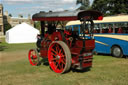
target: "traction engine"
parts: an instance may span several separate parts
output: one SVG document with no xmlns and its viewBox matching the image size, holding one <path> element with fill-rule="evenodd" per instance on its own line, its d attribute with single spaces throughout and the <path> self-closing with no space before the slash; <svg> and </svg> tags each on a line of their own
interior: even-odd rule
<svg viewBox="0 0 128 85">
<path fill-rule="evenodd" d="M 89 11 L 73 11 L 55 12 L 42 12 L 34 14 L 32 18 L 35 21 L 40 21 L 41 23 L 41 34 L 37 36 L 38 39 L 36 45 L 37 43 L 37 48 L 35 49 L 31 49 L 29 52 L 28 56 L 30 64 L 34 66 L 39 65 L 41 62 L 41 58 L 46 59 L 44 58 L 48 59 L 48 62 L 50 67 L 54 72 L 59 73 L 64 73 L 70 70 L 71 68 L 76 69 L 82 70 L 92 66 L 93 54 L 93 50 L 95 47 L 95 41 L 93 37 L 93 31 L 94 25 L 93 20 L 102 20 L 102 15 L 100 12 L 91 10 Z M 73 20 L 80 20 L 81 22 L 81 35 L 78 35 L 77 32 L 74 31 L 69 29 L 67 31 L 64 27 L 66 22 Z M 63 29 L 57 29 L 61 27 Z M 88 33 L 86 33 L 86 30 L 88 30 Z"/>
</svg>

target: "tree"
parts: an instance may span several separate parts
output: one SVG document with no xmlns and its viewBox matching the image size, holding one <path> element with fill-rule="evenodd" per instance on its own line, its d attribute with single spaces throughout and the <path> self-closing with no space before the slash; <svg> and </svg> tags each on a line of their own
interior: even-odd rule
<svg viewBox="0 0 128 85">
<path fill-rule="evenodd" d="M 8 23 L 6 24 L 4 24 L 4 35 L 5 33 L 5 32 L 9 30 L 12 26 Z"/>
<path fill-rule="evenodd" d="M 23 18 L 23 15 L 21 14 L 19 14 L 19 18 Z"/>
<path fill-rule="evenodd" d="M 128 0 L 109 0 L 110 4 L 109 2 L 110 5 L 108 7 L 111 14 L 115 14 L 128 13 Z"/>
<path fill-rule="evenodd" d="M 39 31 L 41 28 L 41 26 L 39 21 L 37 21 L 34 23 L 34 27 L 38 29 Z"/>
<path fill-rule="evenodd" d="M 93 4 L 92 5 L 92 9 L 97 10 L 103 13 L 106 13 L 108 11 L 107 8 L 108 10 L 107 6 L 108 0 L 94 0 Z"/>
<path fill-rule="evenodd" d="M 12 14 L 9 14 L 10 17 L 12 17 Z"/>
<path fill-rule="evenodd" d="M 80 8 L 77 8 L 81 10 L 85 10 L 89 9 L 90 5 L 90 1 L 88 0 L 77 0 L 76 4 L 81 4 Z"/>
<path fill-rule="evenodd" d="M 127 3 L 128 5 L 128 0 L 94 0 L 93 4 L 92 5 L 92 9 L 97 10 L 101 12 L 106 16 L 107 15 L 112 15 L 124 13 L 128 13 L 128 7 Z"/>
</svg>

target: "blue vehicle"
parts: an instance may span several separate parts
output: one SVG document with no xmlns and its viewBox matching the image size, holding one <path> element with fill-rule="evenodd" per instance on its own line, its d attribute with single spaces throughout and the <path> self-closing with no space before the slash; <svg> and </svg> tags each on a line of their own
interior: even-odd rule
<svg viewBox="0 0 128 85">
<path fill-rule="evenodd" d="M 94 51 L 97 53 L 111 54 L 115 57 L 120 58 L 124 56 L 128 56 L 128 15 L 121 15 L 119 16 L 115 16 L 103 17 L 105 18 L 101 21 L 94 21 L 95 27 L 94 27 L 95 29 L 93 30 L 94 34 L 94 38 L 96 41 L 94 42 L 96 42 Z M 66 26 L 66 29 L 72 30 L 77 32 L 79 35 L 80 36 L 82 35 L 80 31 L 80 26 L 81 26 L 79 21 L 73 21 L 69 22 Z M 88 38 L 88 34 L 89 34 L 91 30 L 86 30 L 85 28 L 85 32 L 87 36 L 87 37 L 84 38 Z M 88 26 L 85 27 L 90 27 L 89 23 Z"/>
</svg>

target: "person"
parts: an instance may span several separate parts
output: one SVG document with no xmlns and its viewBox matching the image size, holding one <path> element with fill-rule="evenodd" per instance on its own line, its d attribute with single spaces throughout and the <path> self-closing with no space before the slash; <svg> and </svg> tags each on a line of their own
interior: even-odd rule
<svg viewBox="0 0 128 85">
<path fill-rule="evenodd" d="M 37 37 L 37 42 L 36 43 L 38 53 L 40 51 L 42 38 L 41 35 L 38 34 Z"/>
<path fill-rule="evenodd" d="M 119 28 L 117 33 L 123 33 L 123 31 L 121 27 Z"/>
<path fill-rule="evenodd" d="M 51 34 L 56 31 L 56 27 L 55 24 L 49 23 L 48 26 L 48 34 Z"/>
</svg>

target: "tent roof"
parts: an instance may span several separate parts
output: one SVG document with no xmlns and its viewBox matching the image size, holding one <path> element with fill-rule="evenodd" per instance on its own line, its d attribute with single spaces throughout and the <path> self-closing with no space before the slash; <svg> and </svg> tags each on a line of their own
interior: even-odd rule
<svg viewBox="0 0 128 85">
<path fill-rule="evenodd" d="M 27 24 L 23 22 L 22 24 L 19 24 L 7 31 L 8 32 L 17 30 L 18 31 L 25 30 L 23 31 L 35 30 L 39 31 L 33 27 L 32 26 Z"/>
</svg>

